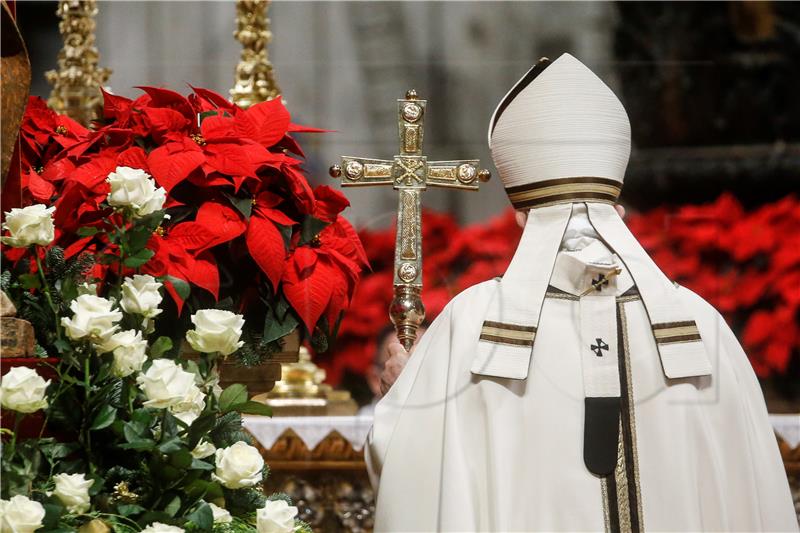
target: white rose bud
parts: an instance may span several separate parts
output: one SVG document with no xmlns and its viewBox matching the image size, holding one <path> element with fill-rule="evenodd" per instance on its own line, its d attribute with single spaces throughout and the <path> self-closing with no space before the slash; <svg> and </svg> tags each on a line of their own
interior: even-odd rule
<svg viewBox="0 0 800 533">
<path fill-rule="evenodd" d="M 168 408 L 183 402 L 196 387 L 194 374 L 184 370 L 172 360 L 166 359 L 155 359 L 147 372 L 137 375 L 137 383 L 147 399 L 145 406 L 157 408 Z"/>
<path fill-rule="evenodd" d="M 55 483 L 55 489 L 53 493 L 64 505 L 69 513 L 78 514 L 85 513 L 91 506 L 89 494 L 89 489 L 95 480 L 87 480 L 84 474 L 59 474 L 52 477 Z"/>
<path fill-rule="evenodd" d="M 264 460 L 256 448 L 240 441 L 227 448 L 217 450 L 215 454 L 216 462 L 216 470 L 212 474 L 212 478 L 230 489 L 235 489 L 254 486 L 262 480 L 262 470 L 264 466 Z"/>
<path fill-rule="evenodd" d="M 186 424 L 191 425 L 201 414 L 205 406 L 205 395 L 197 386 L 193 386 L 181 400 L 170 407 L 170 412 L 177 418 Z"/>
<path fill-rule="evenodd" d="M 294 520 L 298 512 L 297 507 L 291 506 L 284 500 L 268 500 L 263 508 L 259 509 L 256 513 L 258 533 L 291 533 L 294 529 Z"/>
<path fill-rule="evenodd" d="M 31 413 L 46 408 L 48 404 L 45 396 L 46 389 L 50 383 L 50 379 L 46 381 L 34 370 L 27 367 L 20 366 L 11 368 L 0 380 L 0 402 L 5 408 L 22 413 Z"/>
<path fill-rule="evenodd" d="M 45 511 L 43 506 L 38 502 L 30 499 L 22 495 L 17 495 L 8 500 L 0 500 L 0 530 L 3 533 L 32 533 L 43 526 L 43 520 L 45 516 Z"/>
<path fill-rule="evenodd" d="M 212 511 L 213 517 L 213 522 L 216 524 L 232 523 L 233 519 L 229 511 L 216 505 L 213 503 L 208 503 L 208 504 Z"/>
<path fill-rule="evenodd" d="M 213 443 L 211 443 L 205 440 L 201 440 L 191 452 L 191 455 L 196 459 L 203 459 L 210 456 L 215 454 L 216 448 Z"/>
<path fill-rule="evenodd" d="M 179 527 L 175 526 L 168 525 L 158 522 L 154 522 L 147 527 L 143 529 L 140 533 L 185 533 L 185 530 Z"/>
<path fill-rule="evenodd" d="M 66 329 L 67 336 L 73 340 L 80 340 L 87 339 L 98 345 L 104 345 L 118 329 L 116 323 L 122 319 L 122 313 L 113 308 L 114 303 L 110 300 L 94 295 L 84 294 L 71 301 L 70 308 L 73 312 L 73 318 L 62 317 L 61 323 Z"/>
<path fill-rule="evenodd" d="M 9 231 L 10 235 L 2 238 L 3 242 L 13 247 L 24 247 L 34 244 L 45 246 L 51 243 L 54 239 L 54 226 L 52 217 L 55 207 L 47 207 L 42 204 L 37 204 L 22 208 L 13 208 L 5 214 L 5 221 L 2 228 Z"/>
<path fill-rule="evenodd" d="M 147 348 L 147 341 L 142 338 L 142 332 L 135 330 L 126 330 L 114 334 L 104 343 L 97 348 L 100 353 L 113 352 L 113 356 L 112 373 L 117 377 L 125 377 L 131 375 L 132 373 L 140 371 L 147 358 L 146 352 Z"/>
<path fill-rule="evenodd" d="M 124 166 L 117 167 L 115 171 L 109 174 L 106 181 L 110 184 L 110 192 L 107 198 L 109 205 L 116 207 L 128 207 L 132 209 L 135 217 L 143 217 L 161 209 L 166 199 L 166 191 L 162 187 L 156 188 L 154 180 L 143 170 Z"/>
<path fill-rule="evenodd" d="M 244 344 L 240 340 L 244 323 L 242 315 L 235 314 L 229 311 L 213 309 L 203 309 L 191 316 L 191 321 L 195 326 L 195 330 L 189 330 L 186 334 L 186 338 L 192 348 L 199 352 L 208 353 L 218 352 L 225 356 L 231 354 Z"/>
<path fill-rule="evenodd" d="M 126 277 L 122 286 L 122 296 L 120 304 L 123 310 L 128 313 L 141 315 L 147 318 L 152 318 L 161 313 L 163 311 L 158 308 L 163 298 L 159 290 L 163 285 L 150 275 L 137 275 L 132 278 Z"/>
</svg>

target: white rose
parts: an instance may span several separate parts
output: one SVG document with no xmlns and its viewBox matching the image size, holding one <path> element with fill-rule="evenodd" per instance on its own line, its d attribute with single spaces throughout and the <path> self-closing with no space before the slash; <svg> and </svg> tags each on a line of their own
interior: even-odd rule
<svg viewBox="0 0 800 533">
<path fill-rule="evenodd" d="M 229 511 L 216 505 L 213 503 L 208 503 L 208 504 L 212 511 L 213 517 L 213 522 L 221 524 L 228 523 L 232 523 L 233 519 Z"/>
<path fill-rule="evenodd" d="M 147 399 L 144 406 L 159 408 L 168 408 L 183 402 L 196 387 L 194 383 L 194 374 L 184 370 L 172 360 L 166 359 L 155 359 L 147 372 L 137 375 L 137 383 Z"/>
<path fill-rule="evenodd" d="M 45 396 L 46 389 L 50 383 L 50 379 L 46 381 L 34 370 L 27 367 L 12 367 L 0 380 L 0 402 L 5 408 L 22 413 L 31 413 L 46 408 L 48 404 Z"/>
<path fill-rule="evenodd" d="M 97 296 L 89 294 L 79 295 L 69 306 L 74 313 L 72 318 L 62 317 L 61 324 L 65 327 L 67 335 L 73 340 L 89 339 L 96 344 L 101 345 L 108 341 L 118 328 L 117 324 L 122 318 L 122 313 L 114 308 L 113 301 Z"/>
<path fill-rule="evenodd" d="M 89 489 L 95 480 L 87 480 L 84 474 L 59 474 L 52 477 L 55 483 L 55 489 L 53 493 L 64 505 L 68 512 L 75 514 L 81 514 L 86 512 L 91 506 L 89 494 Z"/>
<path fill-rule="evenodd" d="M 5 214 L 5 221 L 1 228 L 9 231 L 10 235 L 2 238 L 3 242 L 13 247 L 25 247 L 33 244 L 44 245 L 50 244 L 54 238 L 54 226 L 52 217 L 55 207 L 47 207 L 42 204 L 37 204 L 22 208 L 13 208 Z"/>
<path fill-rule="evenodd" d="M 122 296 L 120 304 L 123 310 L 131 314 L 138 314 L 148 318 L 154 317 L 162 312 L 158 307 L 162 300 L 162 296 L 159 290 L 163 285 L 150 275 L 137 275 L 132 278 L 126 277 L 122 286 Z"/>
<path fill-rule="evenodd" d="M 161 209 L 166 199 L 166 191 L 162 187 L 156 188 L 154 180 L 144 170 L 128 167 L 117 167 L 115 171 L 109 174 L 106 181 L 110 184 L 110 192 L 107 198 L 109 205 L 117 207 L 130 207 L 133 211 L 135 217 L 142 217 Z"/>
<path fill-rule="evenodd" d="M 257 529 L 258 533 L 291 533 L 294 529 L 294 519 L 298 512 L 297 507 L 291 506 L 284 500 L 268 500 L 263 508 L 256 511 L 257 521 Z"/>
<path fill-rule="evenodd" d="M 43 506 L 38 502 L 30 499 L 22 495 L 17 495 L 8 500 L 0 500 L 0 531 L 3 533 L 32 533 L 43 526 L 42 522 L 45 516 L 45 511 Z"/>
<path fill-rule="evenodd" d="M 93 295 L 97 295 L 97 283 L 91 283 L 85 282 L 77 286 L 77 291 L 79 296 L 84 294 Z"/>
<path fill-rule="evenodd" d="M 142 332 L 135 330 L 126 330 L 114 334 L 104 343 L 98 347 L 98 351 L 102 353 L 112 351 L 113 355 L 112 373 L 117 377 L 125 377 L 131 375 L 132 373 L 140 371 L 147 358 L 146 352 L 147 348 L 147 341 L 142 338 Z"/>
<path fill-rule="evenodd" d="M 218 352 L 226 356 L 234 352 L 244 344 L 240 340 L 244 323 L 242 315 L 235 314 L 229 311 L 213 309 L 203 309 L 190 317 L 196 329 L 187 331 L 186 338 L 192 348 L 199 352 L 208 353 Z"/>
<path fill-rule="evenodd" d="M 214 480 L 219 482 L 229 489 L 235 489 L 254 486 L 262 480 L 262 470 L 264 466 L 264 460 L 256 448 L 240 441 L 227 448 L 217 450 L 215 454 L 216 462 L 216 469 L 212 476 Z"/>
<path fill-rule="evenodd" d="M 205 395 L 197 386 L 193 386 L 181 400 L 170 407 L 170 412 L 177 418 L 186 424 L 191 425 L 201 414 L 205 406 Z"/>
<path fill-rule="evenodd" d="M 185 533 L 185 530 L 179 527 L 175 526 L 168 525 L 158 522 L 154 522 L 139 532 L 141 533 Z"/>
<path fill-rule="evenodd" d="M 191 452 L 191 455 L 196 459 L 202 459 L 210 456 L 215 454 L 216 448 L 213 443 L 209 442 L 205 440 L 201 440 Z"/>
</svg>

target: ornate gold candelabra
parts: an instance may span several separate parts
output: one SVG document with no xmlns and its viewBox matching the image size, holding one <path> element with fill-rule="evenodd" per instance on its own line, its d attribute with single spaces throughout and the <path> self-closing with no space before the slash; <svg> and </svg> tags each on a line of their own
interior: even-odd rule
<svg viewBox="0 0 800 533">
<path fill-rule="evenodd" d="M 60 18 L 59 29 L 64 44 L 58 55 L 57 69 L 49 71 L 44 75 L 53 88 L 48 101 L 49 106 L 60 113 L 65 113 L 80 123 L 87 124 L 99 115 L 102 105 L 102 96 L 99 88 L 108 80 L 111 73 L 110 69 L 98 67 L 99 53 L 95 45 L 95 17 L 98 11 L 96 0 L 59 0 L 57 13 Z"/>
<path fill-rule="evenodd" d="M 267 15 L 270 0 L 237 0 L 236 4 L 237 14 L 236 18 L 237 26 L 234 36 L 242 45 L 243 49 L 235 73 L 235 86 L 230 92 L 234 103 L 241 107 L 245 108 L 257 103 L 273 99 L 280 94 L 280 90 L 275 80 L 273 68 L 268 56 L 268 46 L 272 39 L 272 34 L 270 30 L 270 21 Z"/>
</svg>

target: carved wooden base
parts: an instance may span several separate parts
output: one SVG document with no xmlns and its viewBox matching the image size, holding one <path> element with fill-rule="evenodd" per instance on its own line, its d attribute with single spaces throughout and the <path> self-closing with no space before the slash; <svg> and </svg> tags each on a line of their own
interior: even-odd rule
<svg viewBox="0 0 800 533">
<path fill-rule="evenodd" d="M 34 352 L 35 337 L 33 328 L 30 322 L 21 319 L 4 316 L 0 318 L 0 357 L 8 358 L 11 357 L 30 357 Z"/>
</svg>

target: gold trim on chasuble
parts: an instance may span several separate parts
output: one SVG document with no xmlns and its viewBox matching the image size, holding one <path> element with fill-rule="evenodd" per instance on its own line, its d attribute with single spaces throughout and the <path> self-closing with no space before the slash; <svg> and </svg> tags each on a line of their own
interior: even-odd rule
<svg viewBox="0 0 800 533">
<path fill-rule="evenodd" d="M 621 182 L 612 179 L 597 177 L 571 177 L 554 179 L 505 188 L 506 192 L 513 206 L 517 209 L 521 209 L 584 201 L 590 201 L 614 204 L 621 193 Z"/>
<path fill-rule="evenodd" d="M 636 437 L 634 400 L 632 384 L 629 347 L 627 335 L 627 326 L 624 303 L 617 299 L 617 316 L 620 387 L 622 405 L 620 421 L 620 429 L 617 464 L 614 473 L 602 478 L 601 485 L 604 512 L 605 530 L 610 533 L 637 532 L 644 531 L 640 489 Z"/>
<path fill-rule="evenodd" d="M 492 343 L 532 347 L 534 340 L 536 331 L 536 327 L 490 321 L 484 321 L 481 331 L 480 340 L 488 341 Z"/>
</svg>

